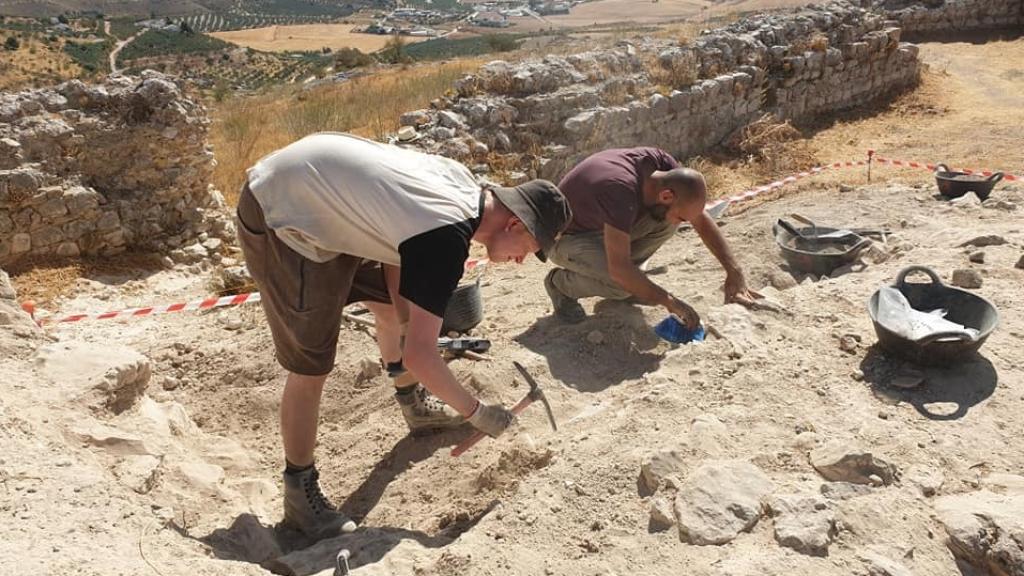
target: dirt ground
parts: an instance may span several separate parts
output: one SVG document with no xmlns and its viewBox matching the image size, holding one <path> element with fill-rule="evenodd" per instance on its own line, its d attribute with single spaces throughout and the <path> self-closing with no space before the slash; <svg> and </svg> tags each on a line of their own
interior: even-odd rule
<svg viewBox="0 0 1024 576">
<path fill-rule="evenodd" d="M 351 549 L 356 574 L 662 575 L 869 574 L 868 554 L 882 555 L 920 576 L 971 574 L 953 560 L 929 496 L 969 492 L 999 474 L 1024 470 L 1023 373 L 1018 356 L 1024 342 L 1024 272 L 1013 267 L 1024 251 L 1024 186 L 1002 184 L 993 195 L 1004 204 L 953 206 L 937 197 L 928 173 L 878 169 L 870 186 L 859 173 L 809 183 L 794 193 L 725 218 L 723 230 L 749 277 L 779 309 L 755 311 L 721 304 L 721 269 L 691 231 L 678 234 L 651 262 L 653 278 L 695 306 L 716 335 L 701 344 L 672 348 L 650 331 L 664 312 L 606 301 L 585 301 L 590 319 L 573 327 L 554 322 L 540 281 L 546 269 L 540 262 L 490 268 L 483 281 L 487 319 L 473 334 L 492 339 L 492 362 L 454 361 L 455 371 L 484 398 L 513 404 L 526 390 L 510 363 L 517 359 L 540 381 L 555 411 L 560 431 L 552 433 L 538 407 L 529 408 L 514 434 L 484 442 L 459 459 L 447 452 L 468 430 L 419 439 L 408 437 L 385 377 L 365 368 L 377 358 L 370 335 L 359 329 L 343 328 L 336 370 L 328 381 L 321 411 L 319 457 L 325 490 L 363 526 L 354 534 L 314 546 L 274 524 L 280 519 L 277 411 L 282 376 L 258 307 L 48 327 L 40 353 L 14 344 L 0 361 L 0 509 L 0 574 L 266 574 L 261 564 L 282 573 L 320 574 L 340 547 Z M 1024 156 L 1012 129 L 1023 124 L 1019 72 L 1024 39 L 990 44 L 929 44 L 922 51 L 935 72 L 919 91 L 881 108 L 806 131 L 822 160 L 854 158 L 870 147 L 892 156 L 1022 172 Z M 672 449 L 684 474 L 721 459 L 751 461 L 772 480 L 775 493 L 818 493 L 826 483 L 808 462 L 808 451 L 832 440 L 850 441 L 883 456 L 902 471 L 902 480 L 891 486 L 864 488 L 828 501 L 839 522 L 826 556 L 807 556 L 776 544 L 770 517 L 723 546 L 681 544 L 677 530 L 649 531 L 652 496 L 639 487 L 640 466 L 653 452 Z M 869 295 L 912 263 L 931 266 L 947 283 L 955 269 L 970 268 L 981 274 L 979 293 L 999 307 L 1002 323 L 972 360 L 954 369 L 925 368 L 925 384 L 910 391 L 891 386 L 911 368 L 881 353 L 864 307 Z M 886 227 L 894 233 L 867 264 L 821 280 L 795 273 L 796 286 L 776 290 L 789 275 L 769 233 L 770 222 L 795 211 L 830 225 Z M 60 314 L 180 301 L 208 294 L 209 274 L 179 270 L 93 277 L 58 307 Z M 962 242 L 983 234 L 1000 235 L 1006 243 L 985 247 L 984 263 L 970 263 Z"/>
<path fill-rule="evenodd" d="M 355 26 L 348 24 L 308 24 L 300 25 L 274 26 L 243 30 L 210 33 L 210 35 L 225 41 L 263 51 L 292 51 L 317 50 L 326 47 L 336 50 L 342 48 L 355 48 L 365 53 L 374 52 L 384 47 L 391 37 L 386 35 L 365 34 L 354 31 Z M 408 43 L 415 43 L 428 39 L 419 37 L 402 37 Z"/>
</svg>

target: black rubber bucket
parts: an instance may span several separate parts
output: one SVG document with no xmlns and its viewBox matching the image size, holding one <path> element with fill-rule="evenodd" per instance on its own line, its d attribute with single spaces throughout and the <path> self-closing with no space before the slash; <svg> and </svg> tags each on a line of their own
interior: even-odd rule
<svg viewBox="0 0 1024 576">
<path fill-rule="evenodd" d="M 997 172 L 988 177 L 975 174 L 968 174 L 964 172 L 951 171 L 943 164 L 939 164 L 935 173 L 936 181 L 941 195 L 947 198 L 954 199 L 962 196 L 972 190 L 980 200 L 984 200 L 988 198 L 994 187 L 1003 177 L 1003 172 Z"/>
<path fill-rule="evenodd" d="M 829 242 L 820 244 L 822 248 L 827 248 L 831 250 L 812 250 L 800 248 L 797 237 L 776 223 L 773 227 L 773 234 L 784 258 L 792 270 L 800 272 L 822 276 L 831 274 L 835 269 L 855 261 L 859 254 L 870 245 L 870 240 L 863 238 L 856 238 L 844 243 Z M 835 228 L 818 226 L 815 231 L 821 235 L 839 231 Z M 811 227 L 795 229 L 802 234 L 811 234 L 815 229 Z"/>
<path fill-rule="evenodd" d="M 924 311 L 940 309 L 948 310 L 945 319 L 978 331 L 978 337 L 974 338 L 959 332 L 933 334 L 918 340 L 912 340 L 896 334 L 880 324 L 877 318 L 879 291 L 875 292 L 868 301 L 868 310 L 881 347 L 892 354 L 923 366 L 936 365 L 947 365 L 962 361 L 980 348 L 999 323 L 998 311 L 993 304 L 981 297 L 966 291 L 944 285 L 934 271 L 924 266 L 911 266 L 900 272 L 893 286 L 905 296 L 913 309 Z M 906 282 L 906 276 L 916 272 L 922 272 L 930 277 L 931 282 L 922 284 Z"/>
<path fill-rule="evenodd" d="M 476 327 L 483 319 L 483 307 L 480 286 L 480 278 L 475 281 L 458 286 L 453 293 L 449 301 L 444 314 L 441 330 L 441 335 L 446 335 L 450 332 L 464 333 Z"/>
</svg>

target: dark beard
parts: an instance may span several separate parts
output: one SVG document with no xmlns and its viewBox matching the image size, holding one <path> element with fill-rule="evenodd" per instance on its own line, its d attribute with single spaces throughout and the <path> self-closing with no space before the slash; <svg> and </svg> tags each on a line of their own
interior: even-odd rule
<svg viewBox="0 0 1024 576">
<path fill-rule="evenodd" d="M 664 222 L 667 217 L 667 213 L 670 207 L 664 205 L 656 204 L 652 206 L 645 206 L 645 210 L 650 217 L 659 222 Z"/>
</svg>

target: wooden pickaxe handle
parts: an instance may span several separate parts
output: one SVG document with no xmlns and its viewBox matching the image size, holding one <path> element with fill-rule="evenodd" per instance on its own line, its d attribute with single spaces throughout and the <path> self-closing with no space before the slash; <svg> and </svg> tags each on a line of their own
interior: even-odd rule
<svg viewBox="0 0 1024 576">
<path fill-rule="evenodd" d="M 454 457 L 458 457 L 476 444 L 481 440 L 486 437 L 486 434 L 477 430 L 469 437 L 453 448 L 450 454 Z M 512 407 L 510 411 L 517 416 L 527 408 L 535 399 L 533 393 L 527 393 L 517 404 Z"/>
</svg>

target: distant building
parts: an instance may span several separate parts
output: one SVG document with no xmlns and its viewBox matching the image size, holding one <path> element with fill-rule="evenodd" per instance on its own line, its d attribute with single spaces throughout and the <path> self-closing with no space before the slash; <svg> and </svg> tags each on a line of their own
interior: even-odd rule
<svg viewBox="0 0 1024 576">
<path fill-rule="evenodd" d="M 508 27 L 510 23 L 507 17 L 502 13 L 495 11 L 487 11 L 485 12 L 479 12 L 473 17 L 472 22 L 479 26 L 501 28 Z"/>
<path fill-rule="evenodd" d="M 542 15 L 569 14 L 571 5 L 567 2 L 545 2 L 537 11 Z"/>
</svg>

